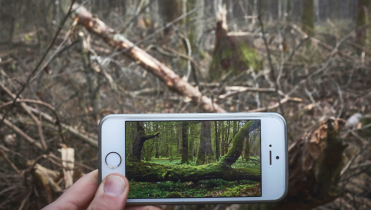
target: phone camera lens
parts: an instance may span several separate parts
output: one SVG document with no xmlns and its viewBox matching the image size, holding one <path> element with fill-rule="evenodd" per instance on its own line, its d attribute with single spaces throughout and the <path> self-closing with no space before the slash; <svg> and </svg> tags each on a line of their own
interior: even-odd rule
<svg viewBox="0 0 371 210">
<path fill-rule="evenodd" d="M 270 147 L 272 147 L 271 143 L 269 146 Z"/>
<path fill-rule="evenodd" d="M 279 158 L 279 156 L 276 156 L 277 161 Z"/>
</svg>

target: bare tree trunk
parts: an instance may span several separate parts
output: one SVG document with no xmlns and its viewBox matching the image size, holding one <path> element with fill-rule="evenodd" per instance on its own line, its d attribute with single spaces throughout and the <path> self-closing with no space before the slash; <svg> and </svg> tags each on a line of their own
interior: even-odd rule
<svg viewBox="0 0 371 210">
<path fill-rule="evenodd" d="M 211 142 L 211 122 L 209 121 L 201 121 L 200 143 L 200 145 L 196 165 L 201 165 L 210 163 L 215 162 L 215 157 L 214 159 L 213 154 Z"/>
<path fill-rule="evenodd" d="M 371 0 L 358 0 L 357 10 L 356 25 L 357 29 L 356 30 L 356 43 L 360 46 L 364 47 L 366 42 L 367 36 L 366 37 L 367 32 L 367 28 L 365 27 L 367 20 L 368 9 L 370 5 Z M 357 47 L 357 51 L 360 55 L 362 53 L 362 49 L 358 49 Z"/>
<path fill-rule="evenodd" d="M 302 23 L 302 30 L 307 34 L 310 36 L 313 36 L 314 34 L 314 0 L 303 0 L 303 4 Z"/>
<path fill-rule="evenodd" d="M 181 163 L 183 164 L 187 164 L 189 163 L 188 156 L 188 122 L 186 121 L 182 123 L 182 158 Z"/>
<path fill-rule="evenodd" d="M 220 145 L 219 138 L 220 130 L 218 133 L 218 122 L 216 121 L 214 121 L 215 125 L 215 139 L 216 155 L 216 160 L 219 161 L 220 153 Z"/>
<path fill-rule="evenodd" d="M 80 35 L 81 47 L 81 51 L 83 63 L 84 70 L 88 86 L 89 94 L 90 98 L 90 105 L 92 108 L 92 114 L 91 114 L 95 122 L 98 122 L 99 118 L 98 114 L 101 107 L 100 97 L 99 92 L 99 77 L 96 75 L 97 73 L 94 69 L 91 64 L 90 55 L 90 51 L 89 40 L 85 39 L 84 34 Z"/>
<path fill-rule="evenodd" d="M 145 134 L 144 128 L 143 127 L 140 122 L 136 122 L 137 132 L 136 138 L 134 143 L 133 150 L 131 157 L 132 161 L 140 161 L 141 159 L 141 152 L 145 141 L 156 137 L 161 133 L 159 132 L 158 132 L 154 134 Z"/>
</svg>

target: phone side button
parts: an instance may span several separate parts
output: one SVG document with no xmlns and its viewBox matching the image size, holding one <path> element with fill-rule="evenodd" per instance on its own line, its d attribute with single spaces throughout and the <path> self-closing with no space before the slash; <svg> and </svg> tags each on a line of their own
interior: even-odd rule
<svg viewBox="0 0 371 210">
<path fill-rule="evenodd" d="M 105 162 L 108 167 L 112 169 L 119 167 L 121 165 L 122 159 L 120 155 L 116 152 L 111 152 L 107 154 L 105 158 Z"/>
</svg>

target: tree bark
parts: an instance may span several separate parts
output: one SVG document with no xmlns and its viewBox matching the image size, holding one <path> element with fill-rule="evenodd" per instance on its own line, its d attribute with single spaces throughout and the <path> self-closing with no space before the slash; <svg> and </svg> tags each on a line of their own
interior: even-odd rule
<svg viewBox="0 0 371 210">
<path fill-rule="evenodd" d="M 136 161 L 140 161 L 141 159 L 141 153 L 143 145 L 145 141 L 156 137 L 159 136 L 160 132 L 156 132 L 155 134 L 145 134 L 144 128 L 143 127 L 140 122 L 136 122 L 137 132 L 136 138 L 134 143 L 133 150 L 131 157 L 132 160 Z"/>
<path fill-rule="evenodd" d="M 226 112 L 223 108 L 211 101 L 211 99 L 204 95 L 196 88 L 187 82 L 183 80 L 173 71 L 141 49 L 136 46 L 122 35 L 107 25 L 98 18 L 94 16 L 83 7 L 78 4 L 73 4 L 74 17 L 78 19 L 78 23 L 82 24 L 86 29 L 104 40 L 111 47 L 121 51 L 128 57 L 136 62 L 145 69 L 160 79 L 170 89 L 177 93 L 190 99 L 192 103 L 207 112 Z"/>
<path fill-rule="evenodd" d="M 218 122 L 216 121 L 214 121 L 215 125 L 215 139 L 216 155 L 216 160 L 219 161 L 220 153 L 220 149 L 219 134 L 221 132 L 218 132 Z"/>
<path fill-rule="evenodd" d="M 303 0 L 303 4 L 302 23 L 302 30 L 307 34 L 310 36 L 313 36 L 314 34 L 314 0 Z"/>
<path fill-rule="evenodd" d="M 250 137 L 251 138 L 249 133 L 247 134 L 246 134 L 244 146 L 245 146 L 244 151 L 245 149 L 244 155 L 244 159 L 247 161 L 251 160 L 250 159 L 250 143 L 249 145 L 250 141 Z"/>
<path fill-rule="evenodd" d="M 211 122 L 209 121 L 201 121 L 200 143 L 200 146 L 197 160 L 196 165 L 201 165 L 209 163 L 215 162 L 215 160 L 213 156 L 213 154 L 211 142 Z"/>
<path fill-rule="evenodd" d="M 224 123 L 226 122 L 222 121 L 221 122 L 221 129 L 220 127 L 221 133 L 221 140 L 220 138 L 221 144 L 221 149 L 220 147 L 221 151 L 221 156 L 224 156 L 225 152 L 224 154 L 224 145 L 225 131 L 225 127 Z"/>
<path fill-rule="evenodd" d="M 307 135 L 290 146 L 289 151 L 289 188 L 288 193 L 284 200 L 275 205 L 278 210 L 296 209 L 309 210 L 317 206 L 323 205 L 332 201 L 340 196 L 338 186 L 338 182 L 340 177 L 340 172 L 343 166 L 343 152 L 346 147 L 343 143 L 339 135 L 340 131 L 339 120 L 331 118 L 321 122 L 316 128 Z"/>
<path fill-rule="evenodd" d="M 260 127 L 260 122 L 258 121 L 248 121 L 242 128 L 234 137 L 232 142 L 233 144 L 231 148 L 228 152 L 220 161 L 227 165 L 231 166 L 241 155 L 243 149 L 243 145 L 247 135 Z"/>
<path fill-rule="evenodd" d="M 182 123 L 182 158 L 181 163 L 183 164 L 187 164 L 189 163 L 188 156 L 188 122 L 186 121 Z"/>
<path fill-rule="evenodd" d="M 367 12 L 370 5 L 371 0 L 358 0 L 357 8 L 356 27 L 357 27 L 356 32 L 356 43 L 360 46 L 365 46 L 367 35 L 366 37 L 367 32 L 367 28 L 363 27 L 366 25 L 367 19 Z M 360 55 L 362 53 L 362 49 L 358 49 L 357 47 L 357 51 Z"/>
</svg>

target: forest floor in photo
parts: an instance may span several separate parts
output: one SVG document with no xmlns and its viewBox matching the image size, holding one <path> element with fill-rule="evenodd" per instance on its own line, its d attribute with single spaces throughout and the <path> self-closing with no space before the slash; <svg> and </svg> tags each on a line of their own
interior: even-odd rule
<svg viewBox="0 0 371 210">
<path fill-rule="evenodd" d="M 179 181 L 175 182 L 171 181 L 155 182 L 138 182 L 129 180 L 130 188 L 129 198 L 178 198 L 182 197 L 186 198 L 199 197 L 244 197 L 261 196 L 261 186 L 260 182 L 247 180 L 226 181 L 222 179 L 213 179 L 209 180 L 199 180 L 197 183 L 193 182 L 181 182 Z M 240 157 L 231 167 L 236 169 L 241 168 L 248 168 L 260 170 L 260 158 L 251 156 L 249 162 Z M 167 158 L 154 158 L 149 161 L 144 161 L 148 163 L 167 165 L 180 165 L 181 159 L 177 158 L 171 161 Z M 189 164 L 194 166 L 196 161 L 189 161 Z"/>
</svg>

